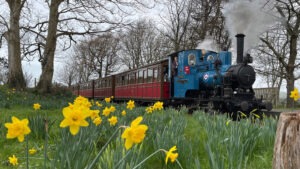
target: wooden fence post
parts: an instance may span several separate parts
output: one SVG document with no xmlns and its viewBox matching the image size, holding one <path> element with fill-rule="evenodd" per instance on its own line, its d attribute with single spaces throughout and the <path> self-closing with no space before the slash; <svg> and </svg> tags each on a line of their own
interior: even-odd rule
<svg viewBox="0 0 300 169">
<path fill-rule="evenodd" d="M 281 113 L 278 123 L 277 127 L 276 136 L 274 147 L 273 162 L 273 169 L 300 169 L 300 112 L 296 113 L 297 112 L 294 112 L 290 113 Z"/>
</svg>

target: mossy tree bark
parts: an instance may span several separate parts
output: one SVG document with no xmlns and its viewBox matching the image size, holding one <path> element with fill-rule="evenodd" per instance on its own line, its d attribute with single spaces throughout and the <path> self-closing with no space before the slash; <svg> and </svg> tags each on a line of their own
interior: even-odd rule
<svg viewBox="0 0 300 169">
<path fill-rule="evenodd" d="M 273 165 L 273 169 L 299 169 L 300 167 L 300 112 L 296 113 L 282 113 L 280 116 L 277 127 L 275 144 L 274 146 Z"/>
<path fill-rule="evenodd" d="M 6 32 L 4 36 L 6 39 L 8 43 L 8 63 L 9 67 L 8 82 L 9 87 L 19 89 L 24 89 L 26 86 L 21 64 L 21 58 L 20 37 L 20 27 L 19 23 L 20 19 L 21 11 L 23 7 L 26 0 L 22 0 L 9 1 L 7 0 L 8 5 L 10 9 L 10 17 L 9 28 L 7 32 Z"/>
<path fill-rule="evenodd" d="M 51 92 L 52 82 L 54 70 L 54 58 L 57 40 L 57 27 L 59 20 L 58 21 L 59 15 L 59 11 L 58 13 L 59 5 L 64 1 L 62 0 L 52 0 L 51 3 L 50 8 L 49 21 L 48 32 L 45 49 L 44 52 L 44 57 L 42 61 L 42 73 L 40 77 L 39 84 L 38 82 L 37 88 L 40 93 L 47 93 Z"/>
</svg>

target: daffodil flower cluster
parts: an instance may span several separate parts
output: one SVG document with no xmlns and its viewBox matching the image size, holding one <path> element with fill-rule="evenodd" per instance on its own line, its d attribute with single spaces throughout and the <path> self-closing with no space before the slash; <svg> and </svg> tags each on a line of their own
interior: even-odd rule
<svg viewBox="0 0 300 169">
<path fill-rule="evenodd" d="M 108 107 L 110 108 L 106 107 L 104 108 L 106 109 L 104 109 L 102 114 L 105 116 L 109 116 L 111 112 L 112 113 L 117 109 L 113 106 Z"/>
<path fill-rule="evenodd" d="M 99 107 L 103 106 L 98 102 L 90 102 L 86 97 L 78 96 L 73 103 L 69 103 L 68 106 L 63 108 L 62 112 L 64 119 L 61 121 L 59 126 L 62 128 L 69 128 L 70 133 L 73 135 L 77 135 L 79 132 L 81 127 L 85 127 L 89 126 L 88 117 L 97 126 L 102 123 L 102 119 L 99 114 L 101 110 L 92 110 L 91 108 L 94 104 Z M 130 149 L 134 144 L 139 144 L 145 139 L 148 128 L 147 124 L 141 124 L 143 117 L 139 116 L 131 122 L 130 126 L 121 126 L 117 129 L 125 128 L 121 136 L 121 138 L 125 140 L 125 144 L 124 145 L 126 150 Z M 23 119 L 21 120 L 13 116 L 12 119 L 12 123 L 5 123 L 5 126 L 8 130 L 6 137 L 9 139 L 18 138 L 19 142 L 23 142 L 25 136 L 31 132 L 30 128 L 28 127 L 29 121 L 28 119 Z M 110 126 L 115 126 L 118 122 L 118 117 L 114 115 L 108 118 L 116 109 L 114 106 L 106 104 L 106 107 L 102 111 L 104 116 L 106 116 Z M 174 152 L 178 149 L 174 146 L 168 151 L 160 149 L 160 151 L 166 152 L 166 157 L 165 161 L 167 165 L 168 159 L 172 162 L 176 161 L 178 154 Z M 146 113 L 151 113 L 156 110 L 163 110 L 163 102 L 158 101 L 152 106 L 146 108 Z M 132 100 L 128 100 L 126 108 L 129 110 L 135 109 L 135 102 Z M 18 160 L 14 154 L 12 157 L 9 157 L 9 163 L 13 165 L 18 165 Z M 37 153 L 37 151 L 34 147 L 28 150 L 28 144 L 26 150 L 27 154 L 33 155 Z M 34 110 L 38 110 L 42 107 L 38 102 L 32 105 Z M 113 97 L 109 97 L 104 99 L 105 103 L 110 103 Z M 122 109 L 121 115 L 126 116 L 126 111 Z"/>
<path fill-rule="evenodd" d="M 92 120 L 99 118 L 99 110 L 92 110 L 89 108 L 93 105 L 87 99 L 81 96 L 80 96 L 75 99 L 73 104 L 69 103 L 69 106 L 64 108 L 63 111 L 64 120 L 60 123 L 60 127 L 65 128 L 65 127 L 69 127 L 69 129 L 72 135 L 76 135 L 79 131 L 81 126 L 82 127 L 86 127 L 90 124 L 86 121 L 86 118 L 91 117 Z M 99 124 L 99 119 L 98 122 Z"/>
<path fill-rule="evenodd" d="M 154 105 L 150 106 L 145 109 L 146 113 L 150 114 L 151 113 L 156 110 L 162 110 L 163 108 L 163 102 L 157 101 Z"/>
</svg>

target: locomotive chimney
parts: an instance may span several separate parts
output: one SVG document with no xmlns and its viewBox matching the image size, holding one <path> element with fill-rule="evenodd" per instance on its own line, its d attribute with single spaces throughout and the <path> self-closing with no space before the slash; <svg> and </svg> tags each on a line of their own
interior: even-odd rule
<svg viewBox="0 0 300 169">
<path fill-rule="evenodd" d="M 237 41 L 237 64 L 242 63 L 243 63 L 243 57 L 244 43 L 244 39 L 245 35 L 243 34 L 238 34 L 236 35 Z"/>
</svg>

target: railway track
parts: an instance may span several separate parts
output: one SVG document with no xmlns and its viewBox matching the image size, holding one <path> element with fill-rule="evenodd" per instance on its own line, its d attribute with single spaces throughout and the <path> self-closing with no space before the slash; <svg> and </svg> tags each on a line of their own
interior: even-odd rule
<svg viewBox="0 0 300 169">
<path fill-rule="evenodd" d="M 209 114 L 218 114 L 215 110 L 209 111 L 211 110 L 207 110 L 207 107 L 201 107 L 193 105 L 193 106 L 188 107 L 188 112 L 189 114 L 193 114 L 193 112 L 199 110 L 199 109 L 204 111 Z M 261 111 L 260 115 L 261 114 L 263 114 L 267 117 L 279 118 L 280 114 L 285 111 L 281 110 L 276 110 L 274 111 Z"/>
<path fill-rule="evenodd" d="M 282 112 L 280 111 L 262 111 L 263 114 L 265 114 L 265 116 L 270 117 L 279 118 L 279 117 Z"/>
</svg>

